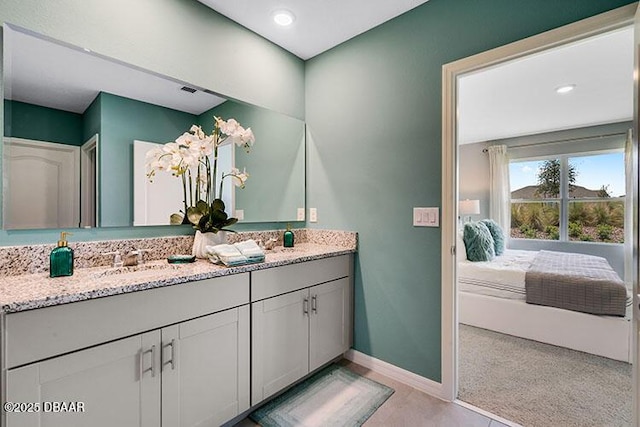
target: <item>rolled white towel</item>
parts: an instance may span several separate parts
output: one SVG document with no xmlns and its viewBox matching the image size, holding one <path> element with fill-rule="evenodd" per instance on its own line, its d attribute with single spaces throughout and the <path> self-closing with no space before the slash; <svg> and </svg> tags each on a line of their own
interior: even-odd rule
<svg viewBox="0 0 640 427">
<path fill-rule="evenodd" d="M 206 246 L 205 249 L 208 255 L 212 261 L 219 260 L 226 265 L 236 265 L 247 262 L 247 257 L 242 254 L 234 245 L 224 244 L 212 246 Z"/>
<path fill-rule="evenodd" d="M 234 245 L 241 253 L 243 255 L 249 258 L 258 258 L 266 256 L 264 252 L 254 240 L 250 239 L 245 241 L 239 242 Z"/>
</svg>

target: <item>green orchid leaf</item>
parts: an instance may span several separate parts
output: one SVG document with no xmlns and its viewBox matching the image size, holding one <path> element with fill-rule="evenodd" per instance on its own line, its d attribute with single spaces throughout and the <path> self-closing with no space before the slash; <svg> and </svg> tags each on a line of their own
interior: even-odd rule
<svg viewBox="0 0 640 427">
<path fill-rule="evenodd" d="M 209 216 L 201 216 L 197 224 L 197 228 L 203 232 L 205 232 L 209 231 L 210 225 L 209 220 L 210 220 Z"/>
<path fill-rule="evenodd" d="M 215 199 L 212 203 L 211 207 L 213 211 L 218 210 L 224 211 L 225 210 L 225 206 L 224 202 L 220 199 Z"/>
<path fill-rule="evenodd" d="M 200 223 L 201 219 L 205 216 L 197 207 L 188 207 L 187 210 L 187 217 L 190 223 L 195 225 Z"/>
<path fill-rule="evenodd" d="M 196 204 L 196 209 L 204 215 L 206 215 L 209 211 L 209 206 L 205 201 L 201 200 L 199 200 Z"/>
<path fill-rule="evenodd" d="M 219 210 L 215 210 L 210 213 L 211 219 L 214 224 L 223 223 L 227 220 L 228 216 L 224 211 Z"/>
<path fill-rule="evenodd" d="M 170 225 L 179 225 L 183 224 L 184 217 L 183 215 L 178 213 L 175 213 L 170 216 Z"/>
</svg>

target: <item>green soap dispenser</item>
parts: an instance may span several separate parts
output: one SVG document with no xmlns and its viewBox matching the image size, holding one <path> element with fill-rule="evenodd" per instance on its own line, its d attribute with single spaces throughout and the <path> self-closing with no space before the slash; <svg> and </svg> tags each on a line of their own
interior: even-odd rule
<svg viewBox="0 0 640 427">
<path fill-rule="evenodd" d="M 291 230 L 290 224 L 287 224 L 287 229 L 284 233 L 283 238 L 283 246 L 289 248 L 294 247 L 294 234 Z"/>
<path fill-rule="evenodd" d="M 57 247 L 50 252 L 50 277 L 54 277 L 69 276 L 73 275 L 74 254 L 72 249 L 67 244 L 66 236 L 72 234 L 68 232 L 61 232 L 60 239 L 57 244 Z"/>
</svg>

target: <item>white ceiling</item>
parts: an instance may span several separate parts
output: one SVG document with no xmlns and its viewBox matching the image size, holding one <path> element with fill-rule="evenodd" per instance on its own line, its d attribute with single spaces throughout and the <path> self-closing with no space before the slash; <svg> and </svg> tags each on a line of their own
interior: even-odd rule
<svg viewBox="0 0 640 427">
<path fill-rule="evenodd" d="M 585 40 L 503 64 L 487 70 L 465 76 L 459 80 L 458 141 L 463 144 L 615 122 L 632 120 L 633 111 L 633 28 L 628 28 Z M 567 84 L 575 84 L 577 88 L 566 94 L 557 94 L 555 88 Z"/>
<path fill-rule="evenodd" d="M 4 37 L 7 48 L 4 57 L 5 98 L 77 113 L 83 113 L 97 95 L 101 91 L 193 114 L 200 114 L 226 100 L 200 90 L 190 93 L 180 90 L 184 83 L 173 80 L 93 55 L 80 49 L 61 45 L 23 32 L 5 25 Z"/>
<path fill-rule="evenodd" d="M 197 0 L 223 15 L 269 40 L 301 58 L 306 60 L 416 7 L 428 0 L 259 0 Z M 281 27 L 275 24 L 272 18 L 273 13 L 282 9 L 290 10 L 297 19 L 288 27 Z"/>
</svg>

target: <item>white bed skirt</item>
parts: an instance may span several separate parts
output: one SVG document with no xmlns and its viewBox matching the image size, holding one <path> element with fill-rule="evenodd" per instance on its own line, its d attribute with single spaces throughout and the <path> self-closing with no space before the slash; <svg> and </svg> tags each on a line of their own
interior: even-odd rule
<svg viewBox="0 0 640 427">
<path fill-rule="evenodd" d="M 460 323 L 567 348 L 626 362 L 630 362 L 631 323 L 629 318 L 593 315 L 550 307 L 529 304 L 520 300 L 507 299 L 459 291 L 458 296 L 458 317 Z"/>
</svg>

